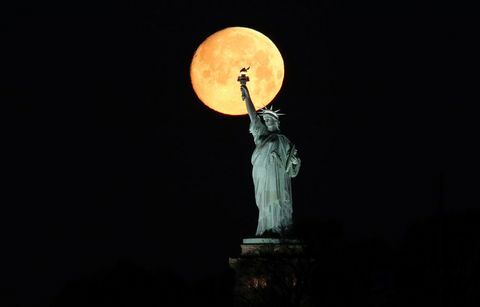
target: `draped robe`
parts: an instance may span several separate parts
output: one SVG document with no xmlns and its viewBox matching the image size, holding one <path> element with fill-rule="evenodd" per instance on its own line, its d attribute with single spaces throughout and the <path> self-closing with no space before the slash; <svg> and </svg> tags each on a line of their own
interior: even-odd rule
<svg viewBox="0 0 480 307">
<path fill-rule="evenodd" d="M 250 132 L 253 136 L 256 147 L 252 155 L 251 161 L 253 166 L 252 173 L 255 191 L 255 198 L 259 213 L 256 235 L 261 235 L 267 230 L 276 233 L 280 233 L 289 229 L 292 224 L 292 198 L 291 179 L 297 175 L 300 167 L 300 163 L 291 165 L 287 170 L 290 155 L 292 155 L 293 144 L 279 131 L 269 131 L 265 125 L 257 115 L 250 125 Z"/>
</svg>

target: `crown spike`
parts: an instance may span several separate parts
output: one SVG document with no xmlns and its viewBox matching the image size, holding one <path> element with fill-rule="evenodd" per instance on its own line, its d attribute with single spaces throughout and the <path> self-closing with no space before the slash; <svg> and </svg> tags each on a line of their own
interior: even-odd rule
<svg viewBox="0 0 480 307">
<path fill-rule="evenodd" d="M 273 110 L 273 105 L 269 106 L 271 107 L 264 106 L 259 112 L 260 115 L 262 116 L 266 115 L 270 115 L 275 118 L 278 119 L 279 119 L 279 116 L 284 115 L 286 114 L 280 113 L 279 114 L 280 109 L 276 110 Z"/>
</svg>

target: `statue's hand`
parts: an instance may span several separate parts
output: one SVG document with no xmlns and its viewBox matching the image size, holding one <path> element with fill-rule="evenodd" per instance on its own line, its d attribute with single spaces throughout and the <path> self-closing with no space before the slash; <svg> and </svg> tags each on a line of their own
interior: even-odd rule
<svg viewBox="0 0 480 307">
<path fill-rule="evenodd" d="M 295 165 L 299 164 L 299 158 L 295 156 L 292 156 L 290 159 L 291 164 Z"/>
<path fill-rule="evenodd" d="M 297 149 L 294 149 L 292 156 L 290 158 L 291 163 L 295 165 L 298 164 L 299 164 L 299 158 L 297 156 Z"/>
</svg>

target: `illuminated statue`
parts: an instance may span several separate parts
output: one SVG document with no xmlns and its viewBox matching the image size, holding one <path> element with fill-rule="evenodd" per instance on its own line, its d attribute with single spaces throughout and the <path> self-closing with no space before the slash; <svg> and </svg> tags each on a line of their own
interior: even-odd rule
<svg viewBox="0 0 480 307">
<path fill-rule="evenodd" d="M 250 119 L 250 132 L 253 136 L 256 147 L 252 155 L 251 161 L 253 168 L 252 173 L 255 190 L 255 197 L 257 206 L 259 210 L 258 224 L 256 232 L 257 237 L 267 232 L 267 233 L 284 234 L 289 230 L 292 225 L 292 199 L 291 178 L 296 177 L 300 168 L 301 161 L 297 155 L 297 151 L 292 143 L 280 132 L 279 125 L 279 116 L 283 115 L 271 109 L 264 108 L 257 113 L 251 99 L 246 83 L 249 79 L 245 74 L 247 69 L 242 69 L 243 75 L 240 76 L 238 80 L 241 84 L 242 99 L 245 100 L 247 109 Z"/>
</svg>

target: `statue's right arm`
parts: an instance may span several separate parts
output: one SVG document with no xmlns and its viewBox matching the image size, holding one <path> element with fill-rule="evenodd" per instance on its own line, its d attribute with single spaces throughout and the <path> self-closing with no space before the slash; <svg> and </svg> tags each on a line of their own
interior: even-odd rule
<svg viewBox="0 0 480 307">
<path fill-rule="evenodd" d="M 245 100 L 248 113 L 249 117 L 252 122 L 254 121 L 257 115 L 253 103 L 249 94 L 248 87 L 247 89 L 246 85 L 241 85 L 242 97 Z"/>
</svg>

